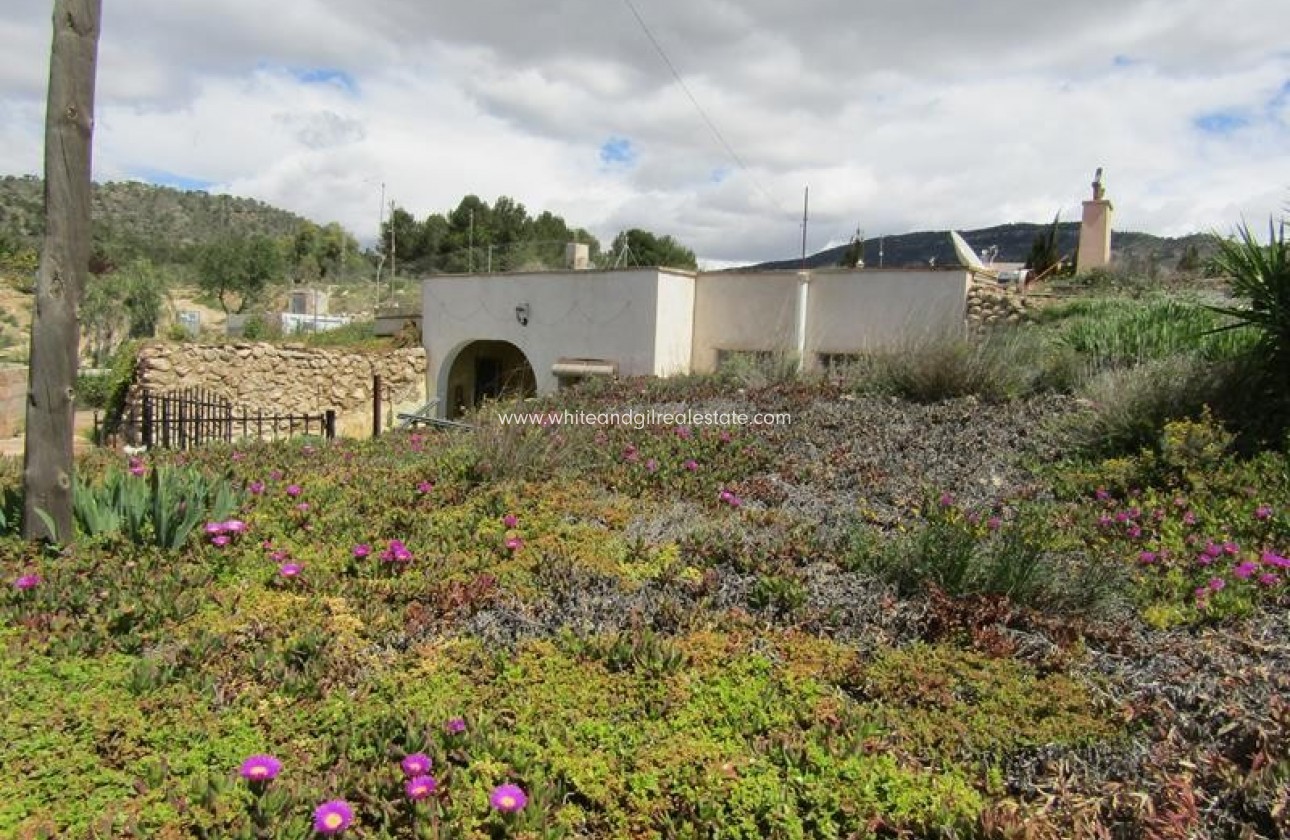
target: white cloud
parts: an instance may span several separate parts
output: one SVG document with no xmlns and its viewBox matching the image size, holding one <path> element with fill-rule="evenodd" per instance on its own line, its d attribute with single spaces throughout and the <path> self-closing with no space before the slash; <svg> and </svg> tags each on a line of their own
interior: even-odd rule
<svg viewBox="0 0 1290 840">
<path fill-rule="evenodd" d="M 1004 0 L 968 6 L 951 0 L 817 0 L 791 5 L 776 0 L 634 1 L 689 90 L 678 85 L 626 3 L 568 0 L 536 4 L 505 0 L 285 0 L 281 1 L 116 0 L 105 4 L 95 142 L 96 176 L 103 180 L 159 171 L 212 183 L 372 236 L 381 191 L 420 217 L 452 208 L 465 194 L 514 196 L 532 211 L 549 209 L 607 239 L 630 225 L 674 235 L 712 263 L 790 257 L 799 251 L 802 189 L 811 186 L 811 249 L 846 240 L 858 226 L 875 234 L 1077 216 L 1094 168 L 1104 165 L 1119 227 L 1169 234 L 1228 228 L 1243 216 L 1255 221 L 1283 208 L 1290 183 L 1290 131 L 1287 109 L 1290 56 L 1282 44 L 1275 0 L 1084 0 Z M 49 29 L 48 4 L 19 0 L 0 11 L 0 171 L 39 172 Z M 630 143 L 629 162 L 606 166 L 601 149 L 613 139 Z"/>
</svg>

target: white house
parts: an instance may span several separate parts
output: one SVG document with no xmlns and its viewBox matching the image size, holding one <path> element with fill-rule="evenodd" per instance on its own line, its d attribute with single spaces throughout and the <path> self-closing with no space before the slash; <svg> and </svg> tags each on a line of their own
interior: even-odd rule
<svg viewBox="0 0 1290 840">
<path fill-rule="evenodd" d="M 428 393 L 438 396 L 438 415 L 452 417 L 483 399 L 504 392 L 549 393 L 563 382 L 592 375 L 656 375 L 711 372 L 730 353 L 786 353 L 808 371 L 860 353 L 962 331 L 971 272 L 964 269 L 829 269 L 809 271 L 693 272 L 662 267 L 616 270 L 572 270 L 551 272 L 433 276 L 423 281 L 422 334 L 427 356 Z"/>
</svg>

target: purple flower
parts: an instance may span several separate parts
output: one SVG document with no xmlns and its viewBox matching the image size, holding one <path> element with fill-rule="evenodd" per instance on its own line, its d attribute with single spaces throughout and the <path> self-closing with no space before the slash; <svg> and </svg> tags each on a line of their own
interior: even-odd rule
<svg viewBox="0 0 1290 840">
<path fill-rule="evenodd" d="M 727 489 L 723 489 L 719 494 L 719 500 L 733 507 L 738 507 L 742 504 L 742 500 L 735 494 Z"/>
<path fill-rule="evenodd" d="M 697 461 L 693 459 L 687 459 L 683 464 L 683 468 L 687 471 L 693 472 L 699 470 L 699 465 Z"/>
<path fill-rule="evenodd" d="M 686 425 L 683 425 L 676 427 L 675 432 L 676 436 L 682 439 L 688 439 L 692 437 L 692 431 L 690 427 Z"/>
<path fill-rule="evenodd" d="M 1193 511 L 1188 510 L 1184 514 L 1182 520 L 1185 525 L 1196 525 L 1196 518 Z"/>
<path fill-rule="evenodd" d="M 1099 487 L 1095 492 L 1095 498 L 1099 501 L 1105 501 L 1111 498 L 1111 494 L 1103 488 Z"/>
<path fill-rule="evenodd" d="M 427 755 L 423 753 L 408 754 L 401 762 L 400 765 L 406 776 L 411 777 L 422 776 L 430 772 L 433 763 L 431 758 Z"/>
<path fill-rule="evenodd" d="M 1137 539 L 1141 537 L 1142 533 L 1141 527 L 1135 525 L 1128 529 L 1127 533 L 1129 537 L 1133 539 Z"/>
<path fill-rule="evenodd" d="M 231 539 L 226 535 L 221 533 L 214 536 L 211 540 L 212 544 L 218 547 L 222 547 L 228 545 Z"/>
<path fill-rule="evenodd" d="M 248 781 L 261 782 L 272 780 L 279 774 L 282 768 L 281 762 L 272 755 L 262 754 L 257 754 L 249 757 L 243 762 L 239 770 L 240 776 Z"/>
<path fill-rule="evenodd" d="M 353 556 L 360 559 L 369 556 L 371 552 L 371 545 L 365 544 L 358 544 L 353 547 L 352 552 Z"/>
<path fill-rule="evenodd" d="M 1258 577 L 1259 583 L 1265 586 L 1274 586 L 1279 583 L 1279 579 L 1277 575 L 1272 573 L 1264 573 Z"/>
<path fill-rule="evenodd" d="M 496 787 L 490 795 L 490 805 L 495 809 L 504 813 L 514 813 L 523 809 L 527 803 L 527 796 L 519 786 L 507 783 Z"/>
<path fill-rule="evenodd" d="M 518 524 L 518 517 L 512 513 L 508 513 L 503 517 L 502 521 L 505 528 L 510 529 L 516 528 Z"/>
<path fill-rule="evenodd" d="M 243 520 L 232 519 L 221 524 L 223 528 L 226 532 L 236 534 L 245 533 L 248 529 L 247 525 Z"/>
<path fill-rule="evenodd" d="M 1157 562 L 1158 556 L 1155 552 L 1143 550 L 1145 551 L 1140 552 L 1138 560 L 1140 564 L 1147 565 Z"/>
<path fill-rule="evenodd" d="M 275 469 L 270 472 L 270 479 L 274 481 L 282 480 L 284 474 L 279 470 Z"/>
<path fill-rule="evenodd" d="M 1264 551 L 1261 556 L 1261 561 L 1266 565 L 1281 569 L 1290 569 L 1290 558 L 1284 557 L 1269 551 Z"/>
<path fill-rule="evenodd" d="M 452 734 L 460 734 L 466 731 L 467 727 L 465 720 L 459 717 L 450 719 L 446 722 L 444 727 L 447 733 Z"/>
<path fill-rule="evenodd" d="M 302 489 L 298 484 L 291 484 L 286 487 L 285 491 L 288 496 L 295 498 L 301 495 Z"/>
<path fill-rule="evenodd" d="M 954 496 L 948 492 L 944 492 L 939 499 L 939 503 L 941 507 L 951 507 L 954 503 Z"/>
<path fill-rule="evenodd" d="M 296 505 L 296 510 L 301 513 L 307 513 L 310 508 L 309 503 L 305 502 L 301 502 Z"/>
<path fill-rule="evenodd" d="M 1236 566 L 1233 570 L 1233 574 L 1237 577 L 1243 579 L 1249 579 L 1258 568 L 1258 564 L 1252 561 L 1245 561 Z"/>
<path fill-rule="evenodd" d="M 1112 520 L 1110 516 L 1104 514 L 1104 515 L 1099 516 L 1098 522 L 1098 526 L 1104 529 L 1110 527 L 1112 523 Z"/>
<path fill-rule="evenodd" d="M 295 563 L 287 563 L 279 566 L 279 574 L 284 578 L 292 579 L 299 576 L 303 569 L 302 565 Z"/>
<path fill-rule="evenodd" d="M 281 563 L 289 559 L 290 555 L 289 551 L 285 549 L 277 549 L 269 555 L 270 559 L 275 562 Z"/>
<path fill-rule="evenodd" d="M 332 835 L 340 833 L 352 824 L 354 816 L 351 806 L 343 800 L 333 800 L 324 803 L 317 808 L 314 813 L 314 828 L 317 833 Z"/>
<path fill-rule="evenodd" d="M 422 481 L 418 483 L 417 488 L 418 492 L 422 494 L 426 494 L 432 491 L 434 486 L 432 482 L 428 481 Z"/>
<path fill-rule="evenodd" d="M 524 540 L 518 536 L 510 536 L 505 539 L 505 547 L 512 552 L 517 551 L 524 546 Z"/>
<path fill-rule="evenodd" d="M 990 517 L 987 521 L 987 528 L 991 531 L 997 531 L 1001 526 L 1001 521 L 999 517 Z"/>
<path fill-rule="evenodd" d="M 412 554 L 401 540 L 397 539 L 393 539 L 389 541 L 387 549 L 382 552 L 380 557 L 383 561 L 390 562 L 405 563 L 412 560 Z"/>
<path fill-rule="evenodd" d="M 418 775 L 407 780 L 405 787 L 406 794 L 412 801 L 418 801 L 426 798 L 434 793 L 437 787 L 437 782 L 432 776 L 426 775 Z"/>
<path fill-rule="evenodd" d="M 1268 505 L 1260 505 L 1255 511 L 1254 515 L 1256 519 L 1261 521 L 1269 519 L 1273 513 L 1273 509 Z"/>
<path fill-rule="evenodd" d="M 35 574 L 27 574 L 16 578 L 13 583 L 14 588 L 20 591 L 27 591 L 35 588 L 41 583 L 41 579 L 39 575 Z"/>
<path fill-rule="evenodd" d="M 253 495 L 259 495 L 263 493 L 265 489 L 265 485 L 263 481 L 255 480 L 250 483 L 247 487 L 247 490 Z"/>
<path fill-rule="evenodd" d="M 1209 541 L 1203 550 L 1204 555 L 1212 559 L 1219 557 L 1223 551 L 1222 547 L 1211 541 Z"/>
<path fill-rule="evenodd" d="M 220 522 L 209 522 L 204 527 L 205 533 L 212 536 L 224 533 L 225 529 L 225 524 Z"/>
<path fill-rule="evenodd" d="M 1229 556 L 1236 556 L 1240 551 L 1238 543 L 1228 541 L 1224 543 L 1222 547 L 1222 551 Z"/>
<path fill-rule="evenodd" d="M 647 471 L 652 473 L 658 471 L 658 463 L 656 459 L 650 457 L 645 463 L 645 468 Z"/>
<path fill-rule="evenodd" d="M 1223 578 L 1215 577 L 1210 580 L 1208 584 L 1209 589 L 1215 592 L 1222 590 L 1226 584 L 1225 580 Z"/>
</svg>

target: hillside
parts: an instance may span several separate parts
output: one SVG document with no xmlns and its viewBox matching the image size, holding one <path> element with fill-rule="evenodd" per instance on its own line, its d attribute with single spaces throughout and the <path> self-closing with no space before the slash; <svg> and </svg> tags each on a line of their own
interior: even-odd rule
<svg viewBox="0 0 1290 840">
<path fill-rule="evenodd" d="M 1190 246 L 1195 246 L 1202 258 L 1213 252 L 1207 236 L 1196 234 L 1180 238 L 1166 238 L 1138 232 L 1114 232 L 1112 238 L 1113 263 L 1135 273 L 1148 274 L 1154 270 L 1175 268 Z M 866 265 L 874 267 L 881 265 L 887 267 L 905 267 L 924 266 L 933 258 L 938 265 L 955 265 L 957 261 L 947 230 L 914 232 L 906 234 L 865 239 L 863 252 Z M 997 262 L 1024 262 L 1036 234 L 1049 225 L 1036 223 L 1013 223 L 960 232 L 979 254 L 994 246 L 998 247 Z M 1062 255 L 1073 255 L 1078 245 L 1079 223 L 1067 221 L 1059 226 L 1059 244 Z M 807 268 L 837 266 L 848 246 L 842 245 L 807 256 Z M 800 257 L 761 263 L 754 267 L 765 269 L 794 269 L 801 265 Z"/>
<path fill-rule="evenodd" d="M 276 237 L 291 236 L 306 219 L 254 199 L 187 191 L 137 182 L 110 182 L 93 186 L 94 239 L 99 242 L 112 241 L 159 262 L 168 262 L 191 245 L 203 243 L 224 234 L 239 235 L 267 234 Z M 0 235 L 28 247 L 37 248 L 43 232 L 43 187 L 41 178 L 33 176 L 0 176 Z"/>
</svg>

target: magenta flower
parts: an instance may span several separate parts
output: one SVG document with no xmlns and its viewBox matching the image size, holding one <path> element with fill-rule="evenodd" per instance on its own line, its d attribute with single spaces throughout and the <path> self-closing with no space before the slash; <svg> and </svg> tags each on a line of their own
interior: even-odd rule
<svg viewBox="0 0 1290 840">
<path fill-rule="evenodd" d="M 1129 537 L 1133 539 L 1139 539 L 1142 535 L 1142 530 L 1140 526 L 1134 525 L 1129 529 L 1127 533 Z"/>
<path fill-rule="evenodd" d="M 1261 561 L 1266 565 L 1281 569 L 1290 569 L 1290 558 L 1284 557 L 1269 551 L 1264 551 L 1261 556 Z"/>
<path fill-rule="evenodd" d="M 432 482 L 428 481 L 422 481 L 418 483 L 417 488 L 418 492 L 422 494 L 426 494 L 432 491 L 434 486 Z"/>
<path fill-rule="evenodd" d="M 635 446 L 629 444 L 624 450 L 623 457 L 625 461 L 633 463 L 637 462 L 639 459 L 639 454 Z"/>
<path fill-rule="evenodd" d="M 405 787 L 405 791 L 409 799 L 415 801 L 419 801 L 428 797 L 434 793 L 437 787 L 437 782 L 432 776 L 426 775 L 418 775 L 407 780 Z"/>
<path fill-rule="evenodd" d="M 944 492 L 939 498 L 939 503 L 941 507 L 951 507 L 954 503 L 954 496 L 948 492 Z"/>
<path fill-rule="evenodd" d="M 1215 577 L 1210 580 L 1208 584 L 1209 589 L 1215 592 L 1219 591 L 1225 588 L 1226 583 L 1223 578 Z"/>
<path fill-rule="evenodd" d="M 401 762 L 400 765 L 406 776 L 411 777 L 422 776 L 428 774 L 432 767 L 432 759 L 427 755 L 423 753 L 408 754 Z"/>
<path fill-rule="evenodd" d="M 1001 519 L 998 517 L 990 517 L 987 521 L 987 528 L 991 531 L 997 531 L 1001 526 Z"/>
<path fill-rule="evenodd" d="M 692 431 L 690 427 L 686 425 L 683 425 L 676 427 L 675 432 L 676 436 L 682 439 L 688 439 L 692 437 Z"/>
<path fill-rule="evenodd" d="M 41 582 L 40 576 L 36 574 L 27 574 L 16 578 L 13 582 L 13 587 L 20 591 L 28 591 L 38 586 Z"/>
<path fill-rule="evenodd" d="M 279 470 L 275 469 L 270 472 L 270 479 L 274 481 L 282 480 L 284 474 Z"/>
<path fill-rule="evenodd" d="M 273 779 L 281 772 L 282 764 L 275 756 L 264 754 L 257 754 L 249 757 L 243 762 L 239 770 L 240 776 L 248 781 L 257 782 L 265 782 Z"/>
<path fill-rule="evenodd" d="M 1211 541 L 1208 541 L 1203 551 L 1204 555 L 1212 559 L 1216 559 L 1221 555 L 1223 548 Z"/>
<path fill-rule="evenodd" d="M 1098 517 L 1098 526 L 1104 529 L 1110 527 L 1112 524 L 1112 520 L 1110 516 L 1104 514 Z"/>
<path fill-rule="evenodd" d="M 699 470 L 699 465 L 697 461 L 693 459 L 687 459 L 683 464 L 683 468 L 687 471 L 693 472 Z"/>
<path fill-rule="evenodd" d="M 269 556 L 272 561 L 280 563 L 284 562 L 289 559 L 290 555 L 289 551 L 285 549 L 279 549 L 272 552 Z"/>
<path fill-rule="evenodd" d="M 343 800 L 333 800 L 324 803 L 317 808 L 314 813 L 314 828 L 316 832 L 329 835 L 341 833 L 353 823 L 354 815 L 351 806 Z"/>
<path fill-rule="evenodd" d="M 1145 550 L 1140 552 L 1138 560 L 1140 564 L 1147 565 L 1155 563 L 1159 556 L 1154 552 Z"/>
<path fill-rule="evenodd" d="M 212 546 L 223 547 L 229 544 L 230 538 L 225 534 L 220 533 L 215 536 L 211 539 Z"/>
<path fill-rule="evenodd" d="M 490 804 L 494 809 L 504 813 L 514 813 L 523 809 L 527 803 L 527 796 L 519 786 L 507 783 L 496 787 L 490 795 Z"/>
<path fill-rule="evenodd" d="M 1238 554 L 1240 550 L 1238 543 L 1228 541 L 1224 543 L 1222 547 L 1223 552 L 1229 556 L 1234 556 Z"/>
<path fill-rule="evenodd" d="M 398 539 L 393 539 L 389 541 L 387 549 L 382 552 L 380 557 L 383 561 L 390 562 L 405 563 L 412 560 L 413 556 L 402 541 Z"/>
<path fill-rule="evenodd" d="M 503 517 L 502 521 L 505 528 L 510 529 L 515 529 L 518 525 L 518 517 L 512 513 L 508 513 Z"/>
<path fill-rule="evenodd" d="M 352 551 L 353 557 L 361 559 L 370 555 L 371 551 L 371 545 L 365 544 L 358 544 L 353 547 Z"/>
<path fill-rule="evenodd" d="M 733 507 L 738 507 L 742 504 L 742 500 L 735 494 L 727 489 L 722 489 L 718 496 L 719 500 Z"/>
<path fill-rule="evenodd" d="M 248 529 L 248 524 L 241 520 L 233 519 L 222 523 L 224 530 L 229 533 L 236 534 L 245 533 Z"/>
<path fill-rule="evenodd" d="M 255 480 L 250 483 L 247 487 L 247 490 L 253 495 L 259 495 L 263 493 L 265 489 L 265 485 L 263 481 Z"/>
<path fill-rule="evenodd" d="M 1196 518 L 1193 511 L 1188 510 L 1184 514 L 1182 520 L 1185 525 L 1191 526 L 1196 524 Z"/>
<path fill-rule="evenodd" d="M 1237 577 L 1243 579 L 1249 579 L 1259 567 L 1257 563 L 1250 561 L 1245 561 L 1236 566 L 1233 570 L 1233 574 Z"/>
<path fill-rule="evenodd" d="M 310 507 L 309 503 L 305 502 L 301 502 L 296 505 L 296 510 L 301 513 L 306 513 L 309 511 Z"/>
<path fill-rule="evenodd" d="M 209 522 L 204 527 L 205 533 L 212 536 L 224 533 L 225 529 L 224 523 L 218 522 Z"/>
<path fill-rule="evenodd" d="M 288 496 L 295 498 L 301 495 L 302 489 L 298 484 L 291 484 L 286 487 L 285 491 Z"/>
<path fill-rule="evenodd" d="M 1254 515 L 1256 519 L 1261 521 L 1269 519 L 1272 516 L 1273 510 L 1269 505 L 1260 505 L 1255 511 Z"/>
<path fill-rule="evenodd" d="M 301 573 L 303 569 L 302 565 L 295 563 L 285 563 L 279 567 L 279 573 L 283 578 L 292 579 L 298 577 Z"/>
<path fill-rule="evenodd" d="M 505 539 L 505 547 L 512 552 L 517 551 L 524 546 L 524 540 L 518 536 L 510 536 Z"/>
<path fill-rule="evenodd" d="M 146 472 L 146 467 L 140 462 L 134 462 L 129 466 L 128 470 L 130 474 L 136 477 L 142 477 Z"/>
<path fill-rule="evenodd" d="M 463 718 L 457 717 L 451 719 L 446 722 L 444 727 L 447 733 L 455 735 L 465 732 L 467 728 L 466 722 Z"/>
<path fill-rule="evenodd" d="M 1095 492 L 1095 498 L 1099 501 L 1105 501 L 1111 499 L 1111 494 L 1103 488 L 1099 487 Z"/>
<path fill-rule="evenodd" d="M 653 458 L 649 458 L 645 463 L 645 468 L 647 471 L 652 473 L 658 471 L 658 461 Z"/>
<path fill-rule="evenodd" d="M 1263 573 L 1258 579 L 1260 584 L 1266 586 L 1274 586 L 1279 583 L 1279 579 L 1277 575 L 1272 573 Z"/>
</svg>

